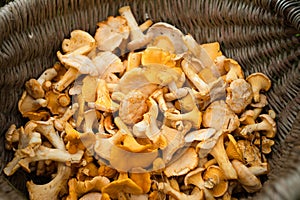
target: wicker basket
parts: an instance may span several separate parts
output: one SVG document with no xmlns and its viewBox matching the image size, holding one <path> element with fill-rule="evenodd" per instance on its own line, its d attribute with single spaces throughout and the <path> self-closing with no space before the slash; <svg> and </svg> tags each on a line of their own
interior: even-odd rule
<svg viewBox="0 0 300 200">
<path fill-rule="evenodd" d="M 257 199 L 300 199 L 300 61 L 300 0 L 141 0 L 66 0 L 62 1 L 44 0 L 17 0 L 0 9 L 0 43 L 1 47 L 0 60 L 0 115 L 1 143 L 0 150 L 1 154 L 0 163 L 0 199 L 20 199 L 27 196 L 25 184 L 27 179 L 39 179 L 26 174 L 20 170 L 13 177 L 5 177 L 2 172 L 3 167 L 12 159 L 13 153 L 4 150 L 4 134 L 10 124 L 14 123 L 18 125 L 25 124 L 17 109 L 17 102 L 20 97 L 24 82 L 31 77 L 36 77 L 44 70 L 52 65 L 56 60 L 56 52 L 60 47 L 61 42 L 73 29 L 82 29 L 94 34 L 97 22 L 103 20 L 108 16 L 118 14 L 118 8 L 124 5 L 130 5 L 136 17 L 141 23 L 148 17 L 155 21 L 165 21 L 178 27 L 185 33 L 191 33 L 200 43 L 217 41 L 221 43 L 224 54 L 239 61 L 244 70 L 246 75 L 260 70 L 271 78 L 273 85 L 268 93 L 269 105 L 277 114 L 278 133 L 273 151 L 270 157 L 271 171 L 261 191 L 252 198 Z"/>
</svg>

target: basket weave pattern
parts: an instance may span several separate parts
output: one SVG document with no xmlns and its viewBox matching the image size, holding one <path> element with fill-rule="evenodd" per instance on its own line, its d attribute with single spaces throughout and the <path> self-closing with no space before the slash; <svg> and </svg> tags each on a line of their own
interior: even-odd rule
<svg viewBox="0 0 300 200">
<path fill-rule="evenodd" d="M 174 25 L 186 33 L 192 34 L 199 43 L 219 41 L 224 54 L 237 60 L 245 72 L 245 76 L 258 71 L 265 73 L 272 81 L 272 87 L 267 95 L 270 109 L 274 110 L 277 114 L 278 133 L 272 155 L 270 156 L 271 171 L 261 192 L 255 195 L 254 199 L 296 199 L 300 197 L 300 64 L 300 0 L 159 0 L 66 0 L 62 1 L 44 0 L 17 0 L 0 9 L 0 134 L 0 195 L 3 199 L 21 199 L 15 188 L 26 195 L 25 183 L 29 178 L 36 178 L 19 171 L 13 177 L 4 177 L 2 170 L 7 163 L 12 159 L 13 153 L 4 150 L 4 133 L 13 122 L 19 126 L 25 123 L 17 109 L 17 102 L 21 95 L 25 81 L 32 77 L 37 77 L 47 68 L 53 65 L 56 60 L 56 52 L 60 47 L 62 41 L 73 29 L 82 29 L 94 34 L 96 29 L 96 23 L 103 20 L 108 16 L 118 14 L 118 8 L 125 5 L 130 5 L 137 19 L 141 22 L 149 18 L 155 22 L 164 21 Z"/>
</svg>

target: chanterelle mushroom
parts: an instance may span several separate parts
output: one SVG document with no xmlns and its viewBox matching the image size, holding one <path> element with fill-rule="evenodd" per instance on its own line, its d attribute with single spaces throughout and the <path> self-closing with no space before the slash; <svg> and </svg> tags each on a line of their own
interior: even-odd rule
<svg viewBox="0 0 300 200">
<path fill-rule="evenodd" d="M 217 161 L 221 169 L 224 171 L 226 178 L 231 179 L 236 179 L 237 177 L 236 171 L 235 171 L 230 162 L 224 147 L 224 132 L 219 138 L 216 144 L 210 153 Z"/>
<path fill-rule="evenodd" d="M 183 33 L 180 30 L 173 26 L 167 23 L 163 22 L 159 22 L 152 25 L 147 32 L 147 34 L 151 34 L 152 35 L 154 39 L 160 36 L 166 36 L 172 43 L 175 49 L 175 53 L 179 54 L 187 51 L 187 48 L 184 43 L 182 37 L 183 37 Z"/>
<path fill-rule="evenodd" d="M 118 179 L 114 181 L 103 187 L 102 192 L 105 193 L 109 194 L 111 198 L 118 198 L 118 195 L 121 193 L 140 194 L 144 193 L 143 192 L 143 189 L 135 183 L 132 179 L 128 178 L 128 174 L 126 173 L 120 173 Z"/>
<path fill-rule="evenodd" d="M 241 131 L 240 133 L 243 135 L 251 134 L 254 131 L 262 131 L 262 133 L 266 135 L 267 138 L 274 138 L 276 133 L 276 124 L 273 118 L 267 114 L 262 114 L 258 116 L 260 117 L 262 121 L 258 123 L 254 124 L 250 124 L 245 126 Z"/>
<path fill-rule="evenodd" d="M 62 43 L 62 48 L 65 53 L 74 52 L 74 51 L 79 49 L 80 48 L 87 46 L 86 51 L 80 52 L 83 54 L 87 53 L 95 46 L 96 42 L 94 38 L 88 33 L 84 31 L 80 30 L 76 30 L 72 31 L 70 35 L 71 35 L 70 39 L 64 39 Z"/>
<path fill-rule="evenodd" d="M 229 132 L 231 132 L 238 128 L 240 124 L 239 120 L 237 116 L 223 100 L 218 100 L 220 101 L 215 101 L 210 104 L 204 112 L 203 114 L 202 123 L 204 127 L 213 128 L 217 130 L 226 130 Z"/>
<path fill-rule="evenodd" d="M 186 174 L 191 170 L 192 170 L 197 167 L 198 163 L 198 157 L 196 152 L 194 148 L 188 148 L 180 157 L 165 168 L 164 172 L 167 177 L 176 176 L 178 176 Z"/>
<path fill-rule="evenodd" d="M 101 191 L 104 187 L 110 183 L 110 181 L 108 178 L 101 176 L 95 176 L 93 179 L 84 181 L 79 181 L 75 179 L 77 178 L 73 178 L 68 181 L 69 190 L 69 194 L 67 198 L 65 199 L 70 200 L 76 200 L 83 195 L 87 193 L 92 191 L 95 192 L 101 192 Z"/>
<path fill-rule="evenodd" d="M 130 40 L 132 40 L 128 43 L 127 48 L 131 51 L 133 51 L 142 47 L 146 45 L 150 41 L 152 37 L 151 34 L 144 35 L 143 33 L 138 26 L 138 25 L 132 12 L 129 6 L 125 6 L 119 9 L 119 11 L 120 15 L 125 18 L 130 29 Z"/>
<path fill-rule="evenodd" d="M 132 90 L 134 91 L 130 91 L 127 95 L 125 95 L 120 104 L 119 111 L 119 115 L 123 122 L 130 125 L 136 124 L 138 122 L 142 120 L 143 116 L 143 115 L 148 109 L 146 101 L 147 97 L 141 91 L 137 90 Z"/>
<path fill-rule="evenodd" d="M 106 51 L 113 51 L 117 48 L 120 47 L 121 43 L 129 37 L 129 27 L 127 26 L 127 22 L 124 18 L 120 16 L 115 17 L 109 16 L 106 21 L 99 22 L 97 25 L 99 26 L 95 34 L 95 39 L 97 43 L 99 50 Z"/>
<path fill-rule="evenodd" d="M 243 163 L 237 160 L 233 160 L 232 163 L 232 164 L 238 175 L 238 180 L 242 185 L 245 190 L 250 193 L 256 192 L 260 190 L 262 187 L 261 181 L 254 175 L 251 172 Z"/>
<path fill-rule="evenodd" d="M 253 95 L 251 85 L 248 83 L 243 79 L 237 79 L 233 81 L 232 81 L 230 85 L 227 89 L 227 93 L 226 102 L 228 104 L 232 111 L 233 111 L 238 114 L 242 112 L 252 101 Z"/>
<path fill-rule="evenodd" d="M 255 102 L 259 102 L 260 100 L 260 91 L 267 91 L 269 90 L 271 86 L 271 82 L 269 78 L 265 75 L 262 73 L 254 73 L 250 75 L 245 80 L 251 84 L 254 96 L 254 100 Z"/>
</svg>

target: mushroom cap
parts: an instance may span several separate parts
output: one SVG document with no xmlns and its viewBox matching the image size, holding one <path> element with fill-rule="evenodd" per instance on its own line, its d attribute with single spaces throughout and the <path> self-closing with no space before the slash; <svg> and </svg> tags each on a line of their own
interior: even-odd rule
<svg viewBox="0 0 300 200">
<path fill-rule="evenodd" d="M 139 186 L 132 180 L 128 178 L 124 178 L 126 179 L 119 179 L 112 182 L 102 188 L 102 193 L 106 193 L 110 195 L 111 198 L 118 198 L 118 194 L 122 192 L 132 194 L 141 194 L 143 193 L 143 189 Z"/>
<path fill-rule="evenodd" d="M 95 36 L 94 36 L 98 46 L 99 50 L 106 51 L 113 51 L 117 48 L 120 47 L 121 43 L 129 37 L 129 33 L 130 31 L 128 25 L 127 27 L 127 22 L 124 18 L 120 16 L 114 17 L 113 16 L 109 16 L 106 21 L 100 22 L 97 24 L 99 27 L 96 31 Z"/>
<path fill-rule="evenodd" d="M 191 170 L 197 167 L 198 163 L 198 156 L 194 148 L 188 148 L 180 157 L 169 165 L 167 165 L 164 171 L 165 175 L 168 177 L 174 176 L 178 176 L 186 174 Z"/>
<path fill-rule="evenodd" d="M 252 110 L 247 110 L 245 111 L 241 114 L 240 119 L 239 118 L 241 124 L 245 124 L 246 125 L 251 124 L 255 124 L 254 113 L 254 111 Z"/>
<path fill-rule="evenodd" d="M 87 32 L 86 32 L 82 30 L 76 30 L 72 31 L 70 35 L 71 35 L 70 39 L 64 39 L 62 43 L 62 48 L 64 52 L 69 53 L 67 52 L 72 52 L 81 47 L 85 46 L 89 46 L 89 47 L 85 53 L 87 53 L 93 48 L 96 43 L 95 39 Z"/>
<path fill-rule="evenodd" d="M 271 85 L 271 80 L 264 74 L 260 72 L 256 72 L 258 73 L 253 73 L 249 75 L 246 79 L 246 81 L 250 83 L 252 85 L 253 83 L 257 83 L 259 82 L 261 86 L 260 86 L 261 88 L 259 89 L 266 91 L 268 91 L 270 89 Z"/>
<path fill-rule="evenodd" d="M 204 112 L 203 114 L 202 121 L 203 126 L 209 128 L 213 128 L 217 130 L 228 130 L 228 132 L 231 132 L 238 128 L 240 124 L 239 120 L 237 116 L 223 100 L 218 100 L 220 101 L 215 101 L 210 104 Z"/>
<path fill-rule="evenodd" d="M 215 185 L 213 189 L 212 188 L 212 193 L 214 197 L 221 197 L 227 192 L 229 185 L 228 181 L 223 181 L 225 180 L 221 181 L 220 180 L 219 184 Z"/>
<path fill-rule="evenodd" d="M 229 159 L 236 159 L 243 162 L 243 155 L 241 151 L 241 150 L 237 144 L 237 143 L 234 137 L 230 134 L 228 134 L 229 141 L 226 148 L 226 152 L 227 154 Z"/>
<path fill-rule="evenodd" d="M 28 80 L 25 84 L 25 88 L 28 94 L 34 98 L 34 99 L 43 98 L 45 94 L 45 91 L 43 89 L 41 84 L 35 79 L 32 79 Z"/>
<path fill-rule="evenodd" d="M 153 39 L 153 41 L 147 45 L 147 49 L 149 47 L 154 47 L 159 48 L 165 51 L 173 53 L 175 52 L 175 48 L 172 42 L 168 36 L 164 35 L 160 35 Z"/>
<path fill-rule="evenodd" d="M 270 115 L 266 114 L 262 114 L 258 116 L 261 118 L 261 119 L 266 121 L 271 127 L 271 129 L 267 131 L 265 131 L 265 134 L 267 138 L 274 138 L 277 131 L 276 124 L 276 123 L 272 117 Z"/>
<path fill-rule="evenodd" d="M 97 78 L 93 76 L 87 75 L 82 81 L 82 86 L 81 90 L 82 96 L 86 103 L 87 102 L 95 102 L 96 98 L 97 82 Z"/>
<path fill-rule="evenodd" d="M 130 177 L 136 184 L 142 188 L 143 192 L 144 193 L 148 193 L 150 191 L 151 185 L 151 176 L 149 172 L 144 172 L 140 173 L 130 173 Z"/>
<path fill-rule="evenodd" d="M 209 166 L 206 170 L 203 175 L 203 180 L 206 181 L 210 182 L 212 187 L 210 188 L 212 188 L 217 185 L 222 181 L 226 179 L 226 178 L 223 171 L 219 167 L 215 165 L 210 165 L 212 166 Z"/>
<path fill-rule="evenodd" d="M 161 36 L 167 36 L 172 42 L 173 45 L 175 49 L 175 53 L 178 54 L 183 53 L 187 51 L 187 48 L 182 38 L 184 36 L 182 32 L 174 26 L 164 22 L 158 22 L 154 24 L 148 29 L 147 34 L 151 34 L 153 39 L 156 39 L 156 37 Z"/>
<path fill-rule="evenodd" d="M 175 56 L 175 54 L 171 54 L 171 53 L 164 50 L 160 48 L 154 47 L 148 47 L 143 51 L 141 59 L 141 63 L 142 65 L 155 64 L 162 64 L 171 67 L 175 67 L 176 63 L 174 60 Z"/>
<path fill-rule="evenodd" d="M 242 112 L 252 101 L 253 95 L 252 89 L 250 84 L 248 83 L 243 79 L 236 79 L 231 82 L 229 87 L 227 88 L 227 92 L 226 103 L 228 104 L 232 111 L 233 111 L 238 114 Z"/>
</svg>

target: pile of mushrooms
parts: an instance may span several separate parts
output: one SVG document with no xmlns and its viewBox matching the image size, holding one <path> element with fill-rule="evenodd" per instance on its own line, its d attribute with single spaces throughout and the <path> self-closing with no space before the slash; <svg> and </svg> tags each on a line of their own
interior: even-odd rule
<svg viewBox="0 0 300 200">
<path fill-rule="evenodd" d="M 9 176 L 13 174 L 20 168 L 29 173 L 34 173 L 38 176 L 48 176 L 51 180 L 47 183 L 38 185 L 32 181 L 27 182 L 30 199 L 65 199 L 69 200 L 108 199 L 129 199 L 133 200 L 156 199 L 196 199 L 233 199 L 242 194 L 255 193 L 262 188 L 261 177 L 270 172 L 267 158 L 271 151 L 276 133 L 275 112 L 267 109 L 267 96 L 263 93 L 270 89 L 271 83 L 268 77 L 261 73 L 254 73 L 245 78 L 241 67 L 236 61 L 223 55 L 217 42 L 199 45 L 191 35 L 186 35 L 172 25 L 162 22 L 153 23 L 150 19 L 139 26 L 129 7 L 125 6 L 119 9 L 120 16 L 111 16 L 105 21 L 100 22 L 94 37 L 82 30 L 74 30 L 68 39 L 63 39 L 61 51 L 57 52 L 58 62 L 36 79 L 32 78 L 26 82 L 24 91 L 18 105 L 19 111 L 28 121 L 25 125 L 17 128 L 13 123 L 6 133 L 6 148 L 15 152 L 14 157 L 4 169 L 4 173 Z"/>
</svg>

